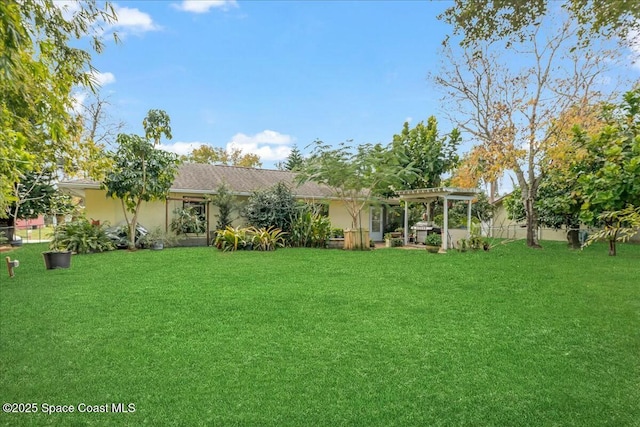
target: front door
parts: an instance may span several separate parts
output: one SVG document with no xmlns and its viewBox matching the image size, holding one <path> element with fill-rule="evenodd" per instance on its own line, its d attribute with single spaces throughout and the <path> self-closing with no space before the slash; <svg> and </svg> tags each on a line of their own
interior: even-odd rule
<svg viewBox="0 0 640 427">
<path fill-rule="evenodd" d="M 369 231 L 370 239 L 376 241 L 383 241 L 383 231 L 382 210 L 382 206 L 370 206 L 370 218 Z"/>
</svg>

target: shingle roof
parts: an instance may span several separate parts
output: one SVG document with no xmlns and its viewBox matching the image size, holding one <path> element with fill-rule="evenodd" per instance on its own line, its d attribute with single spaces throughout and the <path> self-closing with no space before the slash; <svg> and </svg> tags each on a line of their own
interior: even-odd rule
<svg viewBox="0 0 640 427">
<path fill-rule="evenodd" d="M 326 186 L 311 182 L 307 182 L 298 187 L 295 181 L 295 173 L 288 171 L 261 169 L 219 165 L 185 163 L 180 166 L 171 190 L 178 191 L 214 192 L 224 182 L 234 194 L 249 194 L 255 191 L 269 188 L 280 182 L 287 184 L 295 195 L 302 197 L 308 197 L 323 198 L 332 196 L 331 190 Z"/>
<path fill-rule="evenodd" d="M 298 186 L 295 181 L 295 173 L 288 171 L 248 168 L 242 167 L 189 163 L 180 165 L 171 189 L 172 192 L 199 193 L 213 194 L 223 182 L 227 185 L 232 193 L 239 194 L 250 194 L 255 191 L 269 188 L 280 182 L 287 184 L 292 190 L 293 194 L 299 197 L 312 198 L 328 198 L 333 195 L 329 187 L 312 182 L 308 182 Z M 98 188 L 100 184 L 94 181 L 83 179 L 64 182 L 60 182 L 59 186 L 63 188 Z"/>
</svg>

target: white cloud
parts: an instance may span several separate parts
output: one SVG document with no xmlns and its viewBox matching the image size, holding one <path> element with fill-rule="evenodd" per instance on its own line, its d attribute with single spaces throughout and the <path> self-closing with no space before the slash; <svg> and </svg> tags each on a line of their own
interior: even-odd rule
<svg viewBox="0 0 640 427">
<path fill-rule="evenodd" d="M 116 13 L 117 21 L 111 25 L 111 28 L 115 29 L 119 32 L 140 34 L 140 33 L 159 30 L 160 26 L 155 23 L 150 15 L 135 8 L 123 7 L 113 4 Z"/>
<path fill-rule="evenodd" d="M 179 4 L 173 4 L 178 9 L 186 12 L 199 13 L 197 14 L 205 13 L 209 12 L 212 8 L 218 8 L 223 10 L 227 10 L 231 7 L 237 7 L 237 3 L 236 0 L 184 0 Z"/>
<path fill-rule="evenodd" d="M 266 130 L 255 135 L 250 136 L 243 133 L 239 133 L 233 136 L 226 146 L 226 150 L 238 149 L 247 154 L 251 153 L 256 154 L 264 161 L 274 161 L 283 160 L 287 158 L 291 151 L 291 146 L 295 140 L 291 136 L 270 130 Z"/>
<path fill-rule="evenodd" d="M 88 93 L 84 91 L 80 91 L 72 95 L 72 110 L 77 114 L 81 114 L 83 111 L 83 107 L 86 100 L 88 96 Z"/>
<path fill-rule="evenodd" d="M 640 69 L 640 32 L 637 30 L 630 30 L 627 36 L 627 40 L 631 51 L 631 59 L 633 63 L 634 68 Z"/>
<path fill-rule="evenodd" d="M 202 145 L 209 145 L 208 143 L 200 142 L 176 142 L 171 144 L 161 144 L 158 146 L 159 148 L 169 152 L 175 153 L 179 155 L 187 155 L 193 151 L 193 149 L 198 148 Z"/>
<path fill-rule="evenodd" d="M 286 159 L 291 151 L 291 146 L 295 140 L 291 136 L 270 130 L 266 130 L 252 136 L 240 133 L 235 134 L 226 145 L 225 150 L 230 151 L 236 149 L 241 150 L 243 154 L 253 153 L 258 155 L 261 161 L 266 162 L 277 161 Z M 167 144 L 160 144 L 158 148 L 181 155 L 186 155 L 202 145 L 213 145 L 207 142 L 197 142 L 179 142 Z"/>
<path fill-rule="evenodd" d="M 413 118 L 409 116 L 409 117 L 406 118 L 405 121 L 406 122 L 410 124 L 413 120 Z"/>
<path fill-rule="evenodd" d="M 97 71 L 93 71 L 92 73 L 95 80 L 98 84 L 98 85 L 103 86 L 107 85 L 116 81 L 115 77 L 113 73 L 109 72 L 102 73 Z"/>
</svg>

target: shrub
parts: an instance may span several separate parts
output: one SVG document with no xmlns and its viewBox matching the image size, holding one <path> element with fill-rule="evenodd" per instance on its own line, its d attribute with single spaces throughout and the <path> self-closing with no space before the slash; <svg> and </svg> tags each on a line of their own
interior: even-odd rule
<svg viewBox="0 0 640 427">
<path fill-rule="evenodd" d="M 128 247 L 129 235 L 129 227 L 125 224 L 120 226 L 108 228 L 106 229 L 106 233 L 109 238 L 115 247 L 119 249 L 123 249 Z M 139 224 L 136 225 L 135 240 L 135 247 L 141 247 L 144 241 L 145 237 L 148 233 L 148 230 Z"/>
<path fill-rule="evenodd" d="M 243 248 L 247 245 L 247 229 L 245 228 L 227 226 L 224 230 L 218 230 L 214 244 L 219 249 L 225 251 L 234 251 Z"/>
<path fill-rule="evenodd" d="M 157 243 L 161 243 L 165 246 L 169 247 L 172 246 L 176 246 L 178 243 L 178 239 L 174 232 L 166 232 L 160 227 L 156 227 L 147 234 L 140 238 L 140 244 L 145 247 L 149 247 Z"/>
<path fill-rule="evenodd" d="M 285 237 L 286 233 L 277 228 L 273 227 L 258 229 L 252 227 L 247 230 L 247 234 L 251 236 L 251 242 L 254 250 L 269 251 L 275 250 L 278 247 L 285 247 Z"/>
<path fill-rule="evenodd" d="M 331 228 L 330 235 L 331 238 L 344 238 L 344 229 L 342 228 Z"/>
<path fill-rule="evenodd" d="M 176 208 L 173 212 L 175 216 L 172 220 L 170 226 L 172 231 L 178 234 L 194 233 L 199 234 L 205 232 L 206 228 L 206 223 L 200 216 L 193 207 L 187 207 L 185 208 Z"/>
<path fill-rule="evenodd" d="M 71 222 L 58 225 L 53 232 L 53 239 L 51 243 L 52 249 L 64 250 L 71 251 L 78 254 L 83 254 L 113 250 L 115 247 L 106 230 L 106 225 L 100 225 L 91 222 L 85 218 L 81 218 Z"/>
<path fill-rule="evenodd" d="M 231 213 L 236 209 L 235 202 L 235 197 L 230 192 L 227 186 L 223 183 L 216 189 L 216 194 L 212 198 L 213 205 L 218 207 L 219 212 L 217 216 L 218 219 L 216 225 L 216 230 L 223 230 L 232 224 Z"/>
<path fill-rule="evenodd" d="M 319 247 L 323 248 L 327 246 L 328 240 L 331 234 L 331 226 L 329 218 L 321 214 L 318 209 L 313 205 L 305 204 L 298 207 L 296 215 L 291 224 L 291 231 L 289 235 L 289 241 L 292 246 L 303 247 Z"/>
<path fill-rule="evenodd" d="M 285 237 L 286 233 L 279 229 L 274 227 L 264 228 L 259 229 L 254 227 L 244 228 L 227 226 L 224 230 L 218 230 L 214 245 L 219 249 L 225 251 L 235 251 L 241 249 L 268 251 L 274 250 L 278 247 L 284 247 L 286 242 Z"/>
<path fill-rule="evenodd" d="M 273 227 L 278 228 L 285 232 L 291 232 L 291 222 L 295 215 L 296 209 L 296 202 L 290 188 L 283 183 L 279 183 L 267 190 L 259 191 L 254 192 L 250 197 L 242 212 L 243 216 L 247 219 L 248 224 L 259 229 Z"/>
<path fill-rule="evenodd" d="M 440 234 L 434 233 L 429 233 L 425 238 L 425 244 L 429 246 L 441 246 L 442 244 L 442 239 Z"/>
</svg>

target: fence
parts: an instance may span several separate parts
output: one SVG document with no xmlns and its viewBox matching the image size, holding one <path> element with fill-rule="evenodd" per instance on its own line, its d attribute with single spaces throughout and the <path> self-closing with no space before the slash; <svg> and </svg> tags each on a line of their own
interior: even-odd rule
<svg viewBox="0 0 640 427">
<path fill-rule="evenodd" d="M 0 227 L 0 236 L 6 237 L 12 244 L 17 245 L 24 243 L 32 243 L 49 242 L 51 239 L 51 234 L 53 230 L 52 226 L 34 225 L 21 225 L 23 226 L 5 227 Z"/>
<path fill-rule="evenodd" d="M 491 237 L 517 240 L 522 239 L 526 239 L 527 229 L 519 225 L 507 225 L 509 226 L 493 227 L 483 227 L 483 234 Z M 537 234 L 538 240 L 561 241 L 567 241 L 567 229 L 559 229 L 557 230 L 552 228 L 538 227 L 537 230 Z M 587 238 L 589 234 L 594 233 L 595 229 L 579 228 L 581 243 Z M 630 239 L 631 242 L 636 243 L 640 243 L 640 232 Z"/>
</svg>

